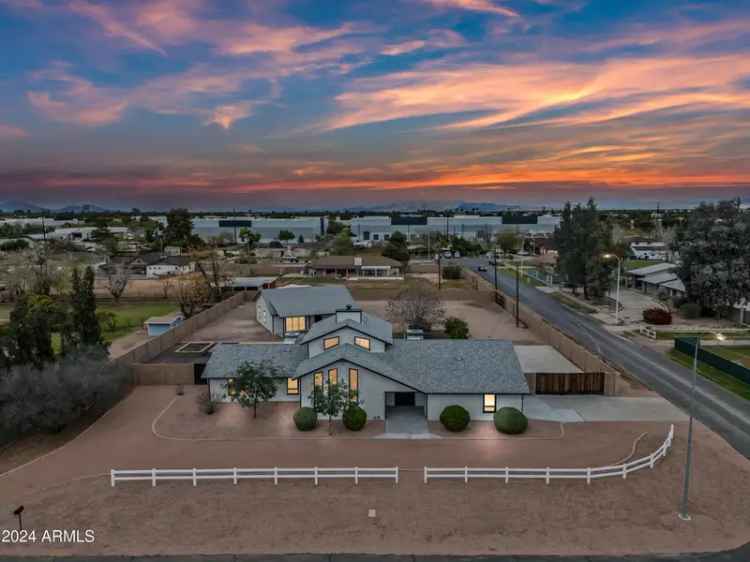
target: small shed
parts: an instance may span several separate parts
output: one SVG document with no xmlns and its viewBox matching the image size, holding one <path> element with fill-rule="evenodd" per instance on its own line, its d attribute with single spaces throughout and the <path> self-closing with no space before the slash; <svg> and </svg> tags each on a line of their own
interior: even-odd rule
<svg viewBox="0 0 750 562">
<path fill-rule="evenodd" d="M 152 317 L 146 320 L 145 325 L 148 336 L 158 336 L 164 333 L 180 324 L 184 321 L 184 316 L 180 313 L 175 313 L 157 317 Z"/>
</svg>

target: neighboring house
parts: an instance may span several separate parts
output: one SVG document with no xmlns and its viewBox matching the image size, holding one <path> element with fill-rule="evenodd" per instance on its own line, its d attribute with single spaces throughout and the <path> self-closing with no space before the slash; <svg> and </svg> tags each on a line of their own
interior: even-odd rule
<svg viewBox="0 0 750 562">
<path fill-rule="evenodd" d="M 630 245 L 630 249 L 635 258 L 641 260 L 657 260 L 664 261 L 669 259 L 670 253 L 669 248 L 666 243 L 660 242 L 632 242 Z"/>
<path fill-rule="evenodd" d="M 146 277 L 152 279 L 169 276 L 180 275 L 195 272 L 195 263 L 189 256 L 167 256 L 161 258 L 157 261 L 146 266 Z"/>
<path fill-rule="evenodd" d="M 308 331 L 315 323 L 335 314 L 337 310 L 342 309 L 355 304 L 350 292 L 346 287 L 338 286 L 320 286 L 316 287 L 302 286 L 285 287 L 262 290 L 256 304 L 256 318 L 260 324 L 273 334 L 282 337 L 295 337 L 301 333 Z"/>
<path fill-rule="evenodd" d="M 145 324 L 148 336 L 158 336 L 175 327 L 182 323 L 184 320 L 184 316 L 180 313 L 175 313 L 158 317 L 152 317 L 146 320 Z"/>
<path fill-rule="evenodd" d="M 445 407 L 452 404 L 460 404 L 469 411 L 472 419 L 491 419 L 497 408 L 506 405 L 520 406 L 522 396 L 529 393 L 529 387 L 511 342 L 498 340 L 393 340 L 391 323 L 363 312 L 353 303 L 314 325 L 294 343 L 219 344 L 214 349 L 202 376 L 209 381 L 211 395 L 215 400 L 229 401 L 233 390 L 233 377 L 241 363 L 245 361 L 256 363 L 268 361 L 274 364 L 284 376 L 278 379 L 276 401 L 296 401 L 302 406 L 310 406 L 314 387 L 341 381 L 367 412 L 370 419 L 385 419 L 390 408 L 402 407 L 419 408 L 429 420 L 437 420 Z"/>
<path fill-rule="evenodd" d="M 307 273 L 316 277 L 398 277 L 402 275 L 403 263 L 387 257 L 365 255 L 367 256 L 327 256 L 315 260 L 307 266 Z"/>
<path fill-rule="evenodd" d="M 136 274 L 145 275 L 148 266 L 159 262 L 164 256 L 159 252 L 150 252 L 141 254 L 128 261 L 127 262 L 128 267 L 132 273 Z"/>
<path fill-rule="evenodd" d="M 262 289 L 275 288 L 278 277 L 270 276 L 257 276 L 255 277 L 233 277 L 228 280 L 226 284 L 226 287 L 236 291 L 258 291 Z"/>
<path fill-rule="evenodd" d="M 643 286 L 652 284 L 653 278 L 649 281 L 644 282 L 649 276 L 653 276 L 659 274 L 669 273 L 673 275 L 672 280 L 677 278 L 677 274 L 672 273 L 677 269 L 677 265 L 673 263 L 658 263 L 656 264 L 627 271 L 625 274 L 627 285 L 634 288 L 644 290 L 648 290 L 648 286 Z"/>
</svg>

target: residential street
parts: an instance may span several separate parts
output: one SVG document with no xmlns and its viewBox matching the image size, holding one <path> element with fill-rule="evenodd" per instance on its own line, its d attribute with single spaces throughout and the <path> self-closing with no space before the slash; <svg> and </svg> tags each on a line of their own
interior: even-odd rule
<svg viewBox="0 0 750 562">
<path fill-rule="evenodd" d="M 626 338 L 608 332 L 598 322 L 584 314 L 571 310 L 547 295 L 522 283 L 519 288 L 521 301 L 568 335 L 615 367 L 622 369 L 678 406 L 686 410 L 689 402 L 692 375 L 691 371 L 678 365 L 659 353 Z M 723 437 L 746 457 L 750 458 L 750 403 L 699 376 L 696 394 L 696 417 Z M 463 258 L 460 263 L 490 282 L 494 282 L 491 265 L 485 273 L 476 271 L 479 265 L 488 266 L 485 258 Z M 515 295 L 515 278 L 498 270 L 497 277 L 498 287 L 510 295 Z"/>
</svg>

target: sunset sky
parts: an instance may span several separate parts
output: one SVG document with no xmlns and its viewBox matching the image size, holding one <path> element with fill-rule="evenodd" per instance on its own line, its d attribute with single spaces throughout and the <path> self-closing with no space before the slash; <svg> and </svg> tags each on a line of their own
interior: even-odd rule
<svg viewBox="0 0 750 562">
<path fill-rule="evenodd" d="M 747 1 L 427 0 L 378 1 L 211 0 L 0 0 L 0 200 L 14 199 L 52 206 L 85 201 L 111 207 L 169 208 L 179 204 L 198 209 L 339 207 L 409 201 L 487 201 L 510 204 L 553 205 L 594 195 L 607 206 L 693 203 L 703 199 L 732 196 L 750 199 L 750 5 Z"/>
</svg>

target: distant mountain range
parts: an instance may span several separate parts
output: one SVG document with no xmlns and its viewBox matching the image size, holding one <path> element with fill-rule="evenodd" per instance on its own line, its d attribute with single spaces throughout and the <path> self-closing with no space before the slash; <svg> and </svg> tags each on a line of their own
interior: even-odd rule
<svg viewBox="0 0 750 562">
<path fill-rule="evenodd" d="M 72 214 L 95 213 L 108 212 L 108 209 L 92 204 L 69 205 L 64 207 L 55 209 L 43 207 L 24 201 L 12 200 L 0 202 L 0 212 L 16 212 L 21 211 L 35 213 L 40 213 L 47 212 Z"/>
</svg>

